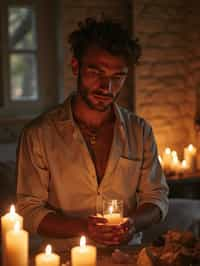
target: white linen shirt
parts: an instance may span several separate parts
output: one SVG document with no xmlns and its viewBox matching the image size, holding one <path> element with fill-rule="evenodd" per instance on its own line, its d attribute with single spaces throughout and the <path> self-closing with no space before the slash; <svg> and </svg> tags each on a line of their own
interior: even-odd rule
<svg viewBox="0 0 200 266">
<path fill-rule="evenodd" d="M 82 135 L 72 116 L 71 105 L 71 96 L 65 102 L 52 110 L 33 121 L 24 129 L 21 137 L 18 154 L 17 181 L 17 203 L 18 211 L 23 215 L 25 228 L 32 232 L 37 232 L 38 226 L 43 218 L 50 212 L 60 211 L 67 216 L 77 216 L 86 217 L 91 214 L 101 213 L 103 198 L 114 199 L 124 199 L 124 204 L 125 216 L 132 215 L 138 206 L 148 202 L 156 205 L 160 208 L 162 215 L 162 219 L 166 216 L 168 208 L 168 187 L 158 159 L 157 150 L 151 127 L 142 119 L 125 109 L 115 104 L 114 107 L 116 118 L 113 140 L 108 162 L 102 181 L 98 187 L 95 168 L 86 144 Z"/>
</svg>

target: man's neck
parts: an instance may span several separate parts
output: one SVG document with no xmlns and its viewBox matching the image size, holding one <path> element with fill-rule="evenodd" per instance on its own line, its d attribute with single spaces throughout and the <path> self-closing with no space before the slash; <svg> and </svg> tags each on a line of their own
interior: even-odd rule
<svg viewBox="0 0 200 266">
<path fill-rule="evenodd" d="M 98 111 L 91 108 L 84 102 L 79 99 L 79 97 L 75 97 L 72 103 L 72 109 L 73 115 L 76 121 L 80 121 L 82 123 L 86 124 L 86 125 L 94 128 L 98 128 L 100 127 L 108 121 L 114 121 L 114 111 L 112 107 L 111 107 L 103 112 Z"/>
</svg>

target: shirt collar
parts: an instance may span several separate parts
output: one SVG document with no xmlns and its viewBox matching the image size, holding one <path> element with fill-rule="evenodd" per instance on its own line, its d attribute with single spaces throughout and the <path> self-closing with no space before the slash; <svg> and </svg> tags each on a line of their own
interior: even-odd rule
<svg viewBox="0 0 200 266">
<path fill-rule="evenodd" d="M 77 92 L 73 92 L 67 97 L 63 104 L 65 112 L 65 121 L 66 123 L 66 119 L 74 125 L 76 124 L 73 118 L 71 103 L 73 97 L 76 93 Z M 117 103 L 113 103 L 115 104 L 113 105 L 116 119 L 116 126 L 120 128 L 120 129 L 124 131 L 125 129 L 125 121 L 123 116 L 122 111 L 120 107 Z"/>
</svg>

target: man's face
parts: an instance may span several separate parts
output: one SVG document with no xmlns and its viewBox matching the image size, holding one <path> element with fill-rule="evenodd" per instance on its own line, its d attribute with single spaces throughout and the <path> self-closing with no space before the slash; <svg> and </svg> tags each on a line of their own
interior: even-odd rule
<svg viewBox="0 0 200 266">
<path fill-rule="evenodd" d="M 91 109 L 102 112 L 106 111 L 117 98 L 124 83 L 128 73 L 128 66 L 126 61 L 124 57 L 120 56 L 115 56 L 111 54 L 105 50 L 97 46 L 92 45 L 89 48 L 81 59 L 81 63 L 75 59 L 75 64 L 73 65 L 77 67 L 78 83 L 78 91 L 81 98 Z"/>
</svg>

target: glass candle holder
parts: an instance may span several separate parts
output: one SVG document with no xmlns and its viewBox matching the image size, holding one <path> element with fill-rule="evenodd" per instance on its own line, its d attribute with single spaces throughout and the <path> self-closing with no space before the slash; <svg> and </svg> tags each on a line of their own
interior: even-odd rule
<svg viewBox="0 0 200 266">
<path fill-rule="evenodd" d="M 103 199 L 103 216 L 107 219 L 109 224 L 113 224 L 115 225 L 120 224 L 123 220 L 123 200 L 114 199 L 110 200 Z"/>
</svg>

